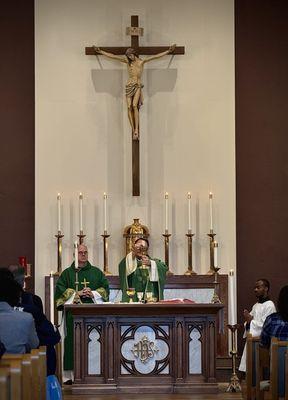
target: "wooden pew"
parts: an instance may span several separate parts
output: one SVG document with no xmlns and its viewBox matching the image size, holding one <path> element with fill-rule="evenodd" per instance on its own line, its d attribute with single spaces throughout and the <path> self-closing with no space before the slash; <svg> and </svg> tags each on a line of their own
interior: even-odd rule
<svg viewBox="0 0 288 400">
<path fill-rule="evenodd" d="M 270 354 L 269 349 L 261 347 L 260 344 L 260 340 L 259 342 L 255 349 L 256 352 L 255 357 L 255 361 L 256 361 L 255 365 L 256 383 L 256 400 L 263 400 L 264 398 L 264 393 L 268 388 L 269 382 L 268 384 L 270 365 Z M 262 385 L 262 384 L 266 382 L 266 385 Z"/>
<path fill-rule="evenodd" d="M 22 400 L 22 389 L 21 368 L 21 360 L 17 359 L 13 360 L 14 359 L 8 360 L 3 360 L 4 355 L 0 361 L 0 368 L 3 372 L 3 370 L 9 371 L 9 375 L 10 377 L 9 381 L 10 384 L 8 390 L 8 399 L 18 400 Z"/>
<path fill-rule="evenodd" d="M 39 363 L 40 361 L 39 369 L 40 389 L 40 399 L 42 400 L 46 400 L 46 377 L 47 373 L 46 354 L 46 346 L 40 346 L 39 349 Z"/>
<path fill-rule="evenodd" d="M 278 400 L 283 399 L 288 400 L 287 378 L 285 381 L 285 374 L 287 376 L 288 361 L 285 363 L 285 356 L 287 357 L 288 345 L 288 341 L 280 341 L 276 338 L 271 338 L 270 355 L 270 362 L 269 359 L 269 350 L 260 347 L 257 349 L 256 366 L 256 396 L 257 400 L 263 400 L 265 391 L 269 400 Z M 266 381 L 263 375 L 263 369 L 269 365 L 270 373 L 270 380 Z"/>
<path fill-rule="evenodd" d="M 5 368 L 0 366 L 0 400 L 9 400 L 10 396 L 10 381 L 11 377 L 10 375 L 10 371 L 9 367 Z"/>
<path fill-rule="evenodd" d="M 270 368 L 270 386 L 271 400 L 275 400 L 287 398 L 287 394 L 288 390 L 287 385 L 285 387 L 285 375 L 287 375 L 287 369 L 285 372 L 285 352 L 287 355 L 288 345 L 288 341 L 280 341 L 276 338 L 272 338 L 271 343 L 271 347 L 270 351 L 271 355 Z"/>
<path fill-rule="evenodd" d="M 286 350 L 285 359 L 285 400 L 288 400 L 288 349 Z"/>
<path fill-rule="evenodd" d="M 0 362 L 0 367 L 12 368 L 15 362 L 19 364 L 19 373 L 20 379 L 18 385 L 20 392 L 20 396 L 22 400 L 46 400 L 46 347 L 43 346 L 38 349 L 32 349 L 30 354 L 4 354 Z M 11 371 L 11 385 L 16 379 Z M 14 396 L 10 398 L 14 400 Z M 18 396 L 17 392 L 15 396 Z"/>
<path fill-rule="evenodd" d="M 257 351 L 256 349 L 259 345 L 260 338 L 258 337 L 252 337 L 252 333 L 247 333 L 246 344 L 246 380 L 247 392 L 246 396 L 247 400 L 251 400 L 255 399 L 256 395 L 256 357 Z"/>
<path fill-rule="evenodd" d="M 10 367 L 12 361 L 16 361 L 20 362 L 21 366 L 21 399 L 26 400 L 32 399 L 30 400 L 37 400 L 32 391 L 32 376 L 31 355 L 29 354 L 4 354 L 4 355 L 0 363 L 0 365 Z"/>
<path fill-rule="evenodd" d="M 37 394 L 37 398 L 42 400 L 46 400 L 46 347 L 42 346 L 38 349 L 31 349 L 32 373 L 33 378 L 32 383 L 32 390 Z"/>
</svg>

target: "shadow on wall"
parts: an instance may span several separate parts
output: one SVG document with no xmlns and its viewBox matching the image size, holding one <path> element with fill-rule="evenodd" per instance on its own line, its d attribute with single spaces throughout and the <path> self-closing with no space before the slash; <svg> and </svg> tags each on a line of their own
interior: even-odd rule
<svg viewBox="0 0 288 400">
<path fill-rule="evenodd" d="M 177 69 L 147 69 L 147 83 L 148 81 L 147 90 L 148 96 L 151 97 L 157 93 L 162 92 L 172 92 L 175 87 L 177 76 Z"/>
<path fill-rule="evenodd" d="M 110 69 L 108 70 L 101 69 L 97 70 L 92 70 L 91 75 L 94 88 L 96 93 L 108 93 L 112 96 L 116 98 L 122 97 L 125 91 L 125 88 L 123 84 L 123 70 L 117 69 Z M 177 77 L 177 69 L 146 69 L 147 77 L 147 81 L 141 82 L 147 85 L 147 92 L 149 97 L 151 97 L 155 94 L 161 92 L 172 92 L 175 86 Z"/>
<path fill-rule="evenodd" d="M 112 96 L 116 98 L 122 97 L 123 93 L 123 71 L 119 69 L 107 70 L 101 69 L 99 70 L 92 70 L 91 75 L 94 88 L 96 93 L 108 93 Z"/>
</svg>

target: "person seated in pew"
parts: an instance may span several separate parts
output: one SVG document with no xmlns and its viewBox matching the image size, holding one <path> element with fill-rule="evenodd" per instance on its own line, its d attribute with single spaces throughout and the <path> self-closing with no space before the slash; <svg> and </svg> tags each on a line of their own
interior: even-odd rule
<svg viewBox="0 0 288 400">
<path fill-rule="evenodd" d="M 1 359 L 3 355 L 6 351 L 6 349 L 2 341 L 0 339 L 0 359 Z"/>
<path fill-rule="evenodd" d="M 33 317 L 35 322 L 36 331 L 39 339 L 39 346 L 46 346 L 46 354 L 47 372 L 47 376 L 51 375 L 55 375 L 57 363 L 55 345 L 62 339 L 58 330 L 47 318 L 43 312 L 43 307 L 41 298 L 31 293 L 27 292 L 23 289 L 24 285 L 25 277 L 25 273 L 24 269 L 20 266 L 13 266 L 12 271 L 14 279 L 20 284 L 23 290 L 22 291 L 19 304 L 18 305 L 18 309 L 22 311 L 30 313 Z M 11 271 L 11 265 L 8 269 Z"/>
<path fill-rule="evenodd" d="M 30 351 L 30 350 L 39 346 L 39 340 L 36 332 L 34 320 L 32 315 L 14 309 L 14 307 L 18 305 L 22 290 L 21 286 L 13 279 L 8 277 L 6 272 L 2 273 L 0 268 L 0 339 L 4 344 L 7 353 L 18 353 L 22 354 Z"/>
<path fill-rule="evenodd" d="M 168 268 L 165 263 L 160 260 L 152 258 L 148 255 L 149 241 L 145 238 L 139 238 L 134 241 L 131 253 L 130 251 L 125 258 L 123 258 L 119 264 L 119 269 L 120 287 L 122 291 L 122 302 L 129 302 L 129 297 L 126 290 L 129 288 L 135 288 L 135 294 L 132 301 L 137 301 L 137 293 L 142 293 L 143 299 L 144 301 L 146 293 L 150 292 L 157 301 L 165 299 L 163 294 Z"/>
<path fill-rule="evenodd" d="M 281 289 L 278 297 L 277 306 L 277 312 L 269 315 L 266 319 L 263 326 L 260 338 L 260 343 L 263 347 L 270 348 L 271 338 L 274 337 L 282 341 L 288 341 L 288 284 Z"/>
<path fill-rule="evenodd" d="M 13 275 L 15 280 L 20 284 L 23 289 L 22 296 L 21 294 L 21 299 L 22 303 L 26 304 L 30 304 L 35 306 L 39 308 L 42 313 L 44 313 L 42 299 L 38 296 L 24 289 L 25 277 L 25 271 L 23 267 L 18 265 L 9 265 L 8 269 Z"/>
<path fill-rule="evenodd" d="M 276 310 L 274 303 L 270 300 L 269 295 L 270 284 L 268 280 L 263 278 L 264 279 L 258 279 L 255 284 L 254 291 L 255 295 L 257 299 L 257 303 L 254 304 L 250 313 L 247 309 L 243 311 L 245 331 L 243 337 L 246 337 L 247 332 L 251 333 L 253 337 L 260 336 L 264 322 L 267 316 L 275 312 Z M 239 371 L 246 372 L 246 343 L 245 345 L 239 367 Z"/>
</svg>

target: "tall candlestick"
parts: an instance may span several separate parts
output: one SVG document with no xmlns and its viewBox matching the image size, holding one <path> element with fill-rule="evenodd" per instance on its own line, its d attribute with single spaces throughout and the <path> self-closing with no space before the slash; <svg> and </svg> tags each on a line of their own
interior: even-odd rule
<svg viewBox="0 0 288 400">
<path fill-rule="evenodd" d="M 209 209 L 210 213 L 209 211 L 210 219 L 210 231 L 213 231 L 213 194 L 211 191 L 209 194 Z"/>
<path fill-rule="evenodd" d="M 165 232 L 168 232 L 168 192 L 166 192 L 165 195 Z"/>
<path fill-rule="evenodd" d="M 54 325 L 54 274 L 52 270 L 50 273 L 50 320 L 53 325 Z"/>
<path fill-rule="evenodd" d="M 104 234 L 107 233 L 107 195 L 104 191 L 103 199 L 104 205 Z"/>
<path fill-rule="evenodd" d="M 191 233 L 191 228 L 192 230 L 191 225 L 191 194 L 192 193 L 188 192 L 188 197 L 187 195 L 188 201 L 188 233 Z"/>
<path fill-rule="evenodd" d="M 79 265 L 78 262 L 78 245 L 77 241 L 75 241 L 74 246 L 74 256 L 75 268 L 77 269 Z"/>
<path fill-rule="evenodd" d="M 218 266 L 218 242 L 216 241 L 213 242 L 214 256 L 214 268 L 217 268 Z"/>
<path fill-rule="evenodd" d="M 61 232 L 61 197 L 60 193 L 58 193 L 57 198 L 57 220 L 58 232 Z"/>
<path fill-rule="evenodd" d="M 235 291 L 235 279 L 234 270 L 230 270 L 229 273 L 229 279 L 228 283 L 229 291 L 229 298 L 228 298 L 230 306 L 230 325 L 234 325 L 237 324 L 236 312 Z"/>
<path fill-rule="evenodd" d="M 83 195 L 80 191 L 79 196 L 79 226 L 80 232 L 83 232 Z"/>
</svg>

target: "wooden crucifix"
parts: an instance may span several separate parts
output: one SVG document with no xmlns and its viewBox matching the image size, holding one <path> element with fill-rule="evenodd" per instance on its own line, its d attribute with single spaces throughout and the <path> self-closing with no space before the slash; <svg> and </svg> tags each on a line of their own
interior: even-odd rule
<svg viewBox="0 0 288 400">
<path fill-rule="evenodd" d="M 126 86 L 126 97 L 128 113 L 128 117 L 132 130 L 132 196 L 140 196 L 140 155 L 139 142 L 140 138 L 139 133 L 139 110 L 142 103 L 142 90 L 143 86 L 141 80 L 144 64 L 154 59 L 170 54 L 178 54 L 180 55 L 185 53 L 185 47 L 173 45 L 169 47 L 153 47 L 149 46 L 143 47 L 139 47 L 139 36 L 143 36 L 143 28 L 139 28 L 138 16 L 131 16 L 131 27 L 126 28 L 126 33 L 131 36 L 131 47 L 105 47 L 101 48 L 94 46 L 85 48 L 85 55 L 91 55 L 100 54 L 127 64 L 127 68 L 129 77 Z M 140 54 L 150 56 L 143 59 L 138 58 Z"/>
</svg>

